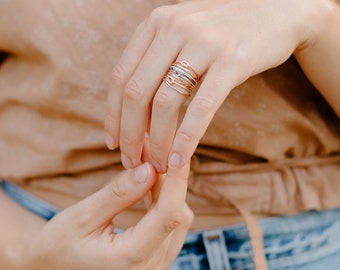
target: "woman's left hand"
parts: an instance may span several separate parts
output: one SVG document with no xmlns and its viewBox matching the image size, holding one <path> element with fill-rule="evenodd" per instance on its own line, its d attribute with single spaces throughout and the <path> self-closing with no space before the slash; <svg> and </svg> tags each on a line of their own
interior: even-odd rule
<svg viewBox="0 0 340 270">
<path fill-rule="evenodd" d="M 140 24 L 114 69 L 108 99 L 108 112 L 106 120 L 107 146 L 112 149 L 120 145 L 123 165 L 127 168 L 132 168 L 140 163 L 145 132 L 149 132 L 152 162 L 159 172 L 166 172 L 169 160 L 172 166 L 179 167 L 188 162 L 215 113 L 232 89 L 253 75 L 277 66 L 287 60 L 300 45 L 306 45 L 310 39 L 317 22 L 310 14 L 318 12 L 322 6 L 318 0 L 204 0 L 200 1 L 188 1 L 180 4 L 156 8 L 147 19 Z M 177 121 L 180 109 L 188 97 L 176 91 L 162 80 L 170 65 L 178 61 L 185 61 L 191 65 L 196 73 L 201 76 L 199 86 L 194 89 L 194 94 L 184 118 L 177 128 Z"/>
</svg>

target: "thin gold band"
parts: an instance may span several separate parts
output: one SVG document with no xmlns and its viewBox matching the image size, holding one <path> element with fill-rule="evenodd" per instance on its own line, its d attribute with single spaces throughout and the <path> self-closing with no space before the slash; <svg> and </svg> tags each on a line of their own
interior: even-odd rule
<svg viewBox="0 0 340 270">
<path fill-rule="evenodd" d="M 197 84 L 199 80 L 199 76 L 197 74 L 191 66 L 187 61 L 179 61 L 181 62 L 176 62 L 174 63 L 170 66 L 166 75 L 164 78 L 165 83 L 171 88 L 183 95 L 188 96 L 190 96 L 193 89 Z"/>
</svg>

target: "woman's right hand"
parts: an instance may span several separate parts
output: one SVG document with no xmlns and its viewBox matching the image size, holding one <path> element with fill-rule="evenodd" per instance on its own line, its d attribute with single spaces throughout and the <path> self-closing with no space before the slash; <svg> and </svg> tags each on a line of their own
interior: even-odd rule
<svg viewBox="0 0 340 270">
<path fill-rule="evenodd" d="M 153 167 L 148 163 L 144 163 L 135 169 L 124 171 L 108 185 L 91 196 L 63 211 L 50 221 L 43 229 L 30 243 L 22 257 L 23 258 L 14 269 L 36 270 L 43 269 L 101 270 L 168 269 L 182 246 L 184 239 L 193 219 L 193 215 L 185 203 L 189 165 L 179 169 L 169 169 L 167 174 L 163 180 L 158 179 Z M 114 226 L 112 220 L 118 214 L 148 194 L 152 201 L 146 214 L 136 225 L 119 234 L 113 234 Z"/>
</svg>

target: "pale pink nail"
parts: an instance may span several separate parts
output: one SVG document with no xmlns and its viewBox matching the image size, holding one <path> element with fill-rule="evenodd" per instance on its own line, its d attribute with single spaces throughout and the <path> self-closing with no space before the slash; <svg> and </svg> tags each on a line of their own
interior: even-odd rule
<svg viewBox="0 0 340 270">
<path fill-rule="evenodd" d="M 113 150 L 116 148 L 116 142 L 114 138 L 110 134 L 106 134 L 106 144 L 108 148 L 108 149 Z"/>
<path fill-rule="evenodd" d="M 121 156 L 121 160 L 124 167 L 128 169 L 132 168 L 133 167 L 132 164 L 131 160 L 123 154 Z"/>
<path fill-rule="evenodd" d="M 134 172 L 136 178 L 139 183 L 144 183 L 146 182 L 148 178 L 150 173 L 150 169 L 148 164 L 146 163 L 145 163 L 137 167 L 136 168 Z"/>
<path fill-rule="evenodd" d="M 181 156 L 177 153 L 172 153 L 169 158 L 169 165 L 173 167 L 180 167 L 181 163 Z"/>
</svg>

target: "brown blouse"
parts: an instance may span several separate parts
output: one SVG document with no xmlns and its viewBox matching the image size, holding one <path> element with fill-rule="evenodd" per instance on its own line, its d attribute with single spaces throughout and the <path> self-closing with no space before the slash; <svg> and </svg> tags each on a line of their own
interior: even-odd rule
<svg viewBox="0 0 340 270">
<path fill-rule="evenodd" d="M 43 189 L 49 194 L 45 199 L 52 201 L 59 194 L 67 194 L 80 199 L 92 193 L 101 187 L 122 169 L 119 150 L 107 151 L 104 140 L 103 122 L 105 117 L 106 93 L 111 71 L 135 27 L 156 6 L 178 2 L 169 0 L 135 1 L 96 1 L 40 0 L 30 1 L 14 0 L 0 2 L 0 51 L 5 53 L 1 54 L 0 79 L 0 178 L 13 181 L 27 188 Z M 222 215 L 241 212 L 250 228 L 252 239 L 260 238 L 260 232 L 250 213 L 277 215 L 288 215 L 312 209 L 326 209 L 340 206 L 340 120 L 318 92 L 307 80 L 292 57 L 281 66 L 253 77 L 233 90 L 215 116 L 192 159 L 192 171 L 189 182 L 188 203 L 198 216 L 213 212 Z M 260 259 L 256 259 L 258 269 L 262 269 Z M 261 241 L 253 241 L 253 246 L 257 248 Z M 143 208 L 143 204 L 136 204 L 136 208 Z"/>
</svg>

